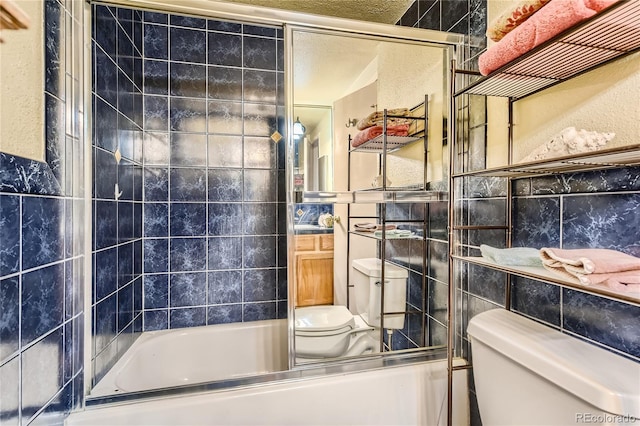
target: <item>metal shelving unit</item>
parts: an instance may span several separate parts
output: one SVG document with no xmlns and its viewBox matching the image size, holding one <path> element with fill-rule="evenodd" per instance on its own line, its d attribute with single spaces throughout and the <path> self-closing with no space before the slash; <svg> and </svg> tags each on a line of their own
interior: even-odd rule
<svg viewBox="0 0 640 426">
<path fill-rule="evenodd" d="M 351 252 L 350 248 L 352 236 L 376 240 L 377 248 L 381 261 L 381 282 L 385 281 L 386 241 L 423 241 L 423 249 L 426 245 L 426 218 L 419 220 L 388 220 L 387 207 L 388 203 L 427 203 L 446 200 L 446 193 L 439 191 L 426 191 L 427 165 L 427 153 L 428 141 L 426 129 L 428 128 L 428 96 L 425 96 L 424 103 L 412 108 L 410 116 L 400 116 L 390 115 L 384 109 L 383 120 L 383 131 L 381 135 L 375 137 L 356 147 L 351 146 L 352 141 L 349 137 L 347 192 L 337 197 L 347 204 L 347 253 Z M 419 140 L 423 140 L 424 154 L 424 178 L 421 184 L 409 187 L 387 187 L 387 155 Z M 373 154 L 378 155 L 378 171 L 382 178 L 382 184 L 380 188 L 352 190 L 351 173 L 352 154 L 357 152 Z M 399 223 L 421 225 L 422 234 L 404 238 L 390 238 L 386 229 L 387 223 Z M 387 135 L 387 119 L 412 119 L 408 136 L 393 136 Z M 358 219 L 374 221 L 382 227 L 379 237 L 373 233 L 361 232 L 353 230 L 353 221 Z M 376 204 L 377 215 L 367 216 L 352 216 L 351 204 Z M 392 348 L 384 344 L 384 316 L 401 312 L 381 312 L 381 322 L 380 351 L 389 350 Z M 350 270 L 348 265 L 347 270 L 347 302 L 349 305 Z M 383 285 L 381 293 L 380 307 L 385 307 Z M 423 253 L 422 264 L 424 270 L 426 270 L 426 257 Z M 426 325 L 423 315 L 422 323 L 423 337 Z M 423 275 L 423 294 L 426 287 L 426 279 Z M 424 112 L 419 115 L 415 112 L 422 107 Z M 415 313 L 408 311 L 402 313 L 406 314 Z M 346 263 L 350 266 L 350 258 Z"/>
<path fill-rule="evenodd" d="M 456 331 L 453 306 L 456 306 L 456 263 L 474 264 L 493 269 L 507 274 L 505 307 L 510 310 L 510 298 L 511 276 L 520 276 L 636 304 L 640 303 L 640 297 L 630 294 L 620 293 L 604 286 L 582 286 L 566 280 L 542 268 L 498 265 L 483 258 L 469 256 L 472 247 L 461 243 L 463 233 L 470 231 L 491 230 L 505 230 L 506 247 L 511 247 L 512 217 L 512 179 L 528 177 L 589 171 L 640 165 L 640 144 L 597 151 L 533 162 L 514 164 L 512 155 L 513 135 L 513 103 L 560 83 L 571 79 L 640 50 L 640 0 L 620 0 L 602 12 L 565 31 L 484 77 L 480 77 L 478 73 L 457 69 L 454 60 L 451 67 L 451 110 L 454 117 L 457 112 L 457 99 L 463 95 L 476 95 L 508 98 L 509 112 L 509 164 L 505 166 L 468 171 L 458 166 L 458 155 L 464 156 L 464 151 L 457 140 L 456 119 L 451 120 L 450 174 L 449 227 L 450 250 L 449 271 L 449 330 L 448 343 L 450 352 L 448 358 L 448 412 L 452 413 L 453 371 L 459 368 L 453 365 Z M 461 184 L 467 177 L 494 177 L 506 179 L 506 223 L 502 225 L 469 225 L 458 219 L 456 201 L 459 197 L 456 192 L 462 188 Z M 465 76 L 473 82 L 460 89 L 455 89 L 457 76 Z"/>
</svg>

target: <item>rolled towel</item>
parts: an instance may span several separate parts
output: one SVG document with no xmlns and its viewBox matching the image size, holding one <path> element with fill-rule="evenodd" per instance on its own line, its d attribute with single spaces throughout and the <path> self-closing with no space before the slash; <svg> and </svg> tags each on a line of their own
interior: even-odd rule
<svg viewBox="0 0 640 426">
<path fill-rule="evenodd" d="M 508 266 L 542 266 L 542 261 L 540 258 L 540 250 L 533 248 L 523 247 L 505 248 L 501 249 L 486 245 L 481 245 L 480 250 L 483 257 L 498 264 Z"/>
<path fill-rule="evenodd" d="M 532 15 L 551 0 L 523 0 L 513 6 L 507 9 L 490 23 L 487 27 L 486 35 L 493 41 L 499 41 L 507 34 L 528 19 Z"/>
<path fill-rule="evenodd" d="M 603 249 L 574 249 L 542 248 L 539 253 L 545 268 L 558 274 L 571 281 L 586 285 L 602 284 L 618 290 L 631 291 L 640 287 L 640 258 L 629 255 L 615 250 Z"/>
</svg>

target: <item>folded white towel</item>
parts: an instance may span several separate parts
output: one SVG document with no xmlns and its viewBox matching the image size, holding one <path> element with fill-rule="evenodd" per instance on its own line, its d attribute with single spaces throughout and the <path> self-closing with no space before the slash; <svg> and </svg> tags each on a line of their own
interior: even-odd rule
<svg viewBox="0 0 640 426">
<path fill-rule="evenodd" d="M 502 249 L 493 247 L 486 245 L 481 245 L 480 250 L 483 257 L 498 264 L 508 266 L 542 266 L 542 261 L 540 258 L 540 253 L 539 249 L 524 247 L 506 248 Z"/>
<path fill-rule="evenodd" d="M 404 230 L 394 229 L 392 230 L 387 230 L 385 234 L 385 238 L 391 239 L 402 238 L 407 238 L 411 237 L 415 234 L 409 230 Z M 384 232 L 380 231 L 375 231 L 374 234 L 375 237 L 382 238 Z"/>
</svg>

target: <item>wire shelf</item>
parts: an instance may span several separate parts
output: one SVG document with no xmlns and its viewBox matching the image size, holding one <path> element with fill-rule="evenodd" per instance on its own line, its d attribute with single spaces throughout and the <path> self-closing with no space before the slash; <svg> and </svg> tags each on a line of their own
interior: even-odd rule
<svg viewBox="0 0 640 426">
<path fill-rule="evenodd" d="M 352 152 L 368 152 L 381 153 L 384 149 L 384 135 L 379 135 L 358 146 L 351 149 Z M 408 144 L 422 139 L 422 137 L 410 136 L 387 136 L 387 152 L 390 153 L 398 150 Z"/>
<path fill-rule="evenodd" d="M 505 97 L 512 97 L 515 101 L 614 60 L 640 50 L 640 0 L 622 0 L 607 9 L 582 23 L 567 30 L 486 76 L 457 92 L 454 96 L 465 94 Z"/>
<path fill-rule="evenodd" d="M 455 174 L 454 177 L 473 176 L 514 177 L 518 178 L 561 173 L 579 172 L 640 165 L 640 144 L 631 145 L 554 158 L 541 161 L 523 163 Z"/>
<path fill-rule="evenodd" d="M 610 297 L 615 299 L 633 303 L 640 304 L 640 293 L 618 291 L 603 285 L 582 285 L 566 279 L 559 275 L 547 270 L 543 267 L 519 266 L 508 266 L 499 264 L 481 257 L 468 257 L 453 255 L 453 259 L 470 263 L 526 278 L 543 281 L 586 292 Z"/>
</svg>

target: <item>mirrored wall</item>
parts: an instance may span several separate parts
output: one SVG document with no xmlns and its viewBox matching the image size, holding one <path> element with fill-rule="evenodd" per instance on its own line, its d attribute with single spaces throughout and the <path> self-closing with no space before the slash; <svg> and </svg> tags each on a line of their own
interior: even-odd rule
<svg viewBox="0 0 640 426">
<path fill-rule="evenodd" d="M 293 364 L 301 366 L 344 359 L 363 359 L 394 353 L 422 352 L 427 348 L 443 348 L 446 344 L 447 280 L 446 185 L 448 79 L 449 49 L 435 44 L 304 28 L 288 28 L 290 47 L 292 124 L 290 198 L 289 209 L 295 235 L 289 251 L 290 284 L 289 301 L 293 327 Z M 404 202 L 386 202 L 380 194 L 392 197 L 403 193 Z M 326 130 L 316 130 L 328 122 L 329 113 L 333 118 L 329 136 Z M 330 179 L 321 179 L 325 170 L 332 171 Z M 309 114 L 322 110 L 326 111 L 324 116 Z M 331 148 L 321 145 L 331 141 Z"/>
</svg>

